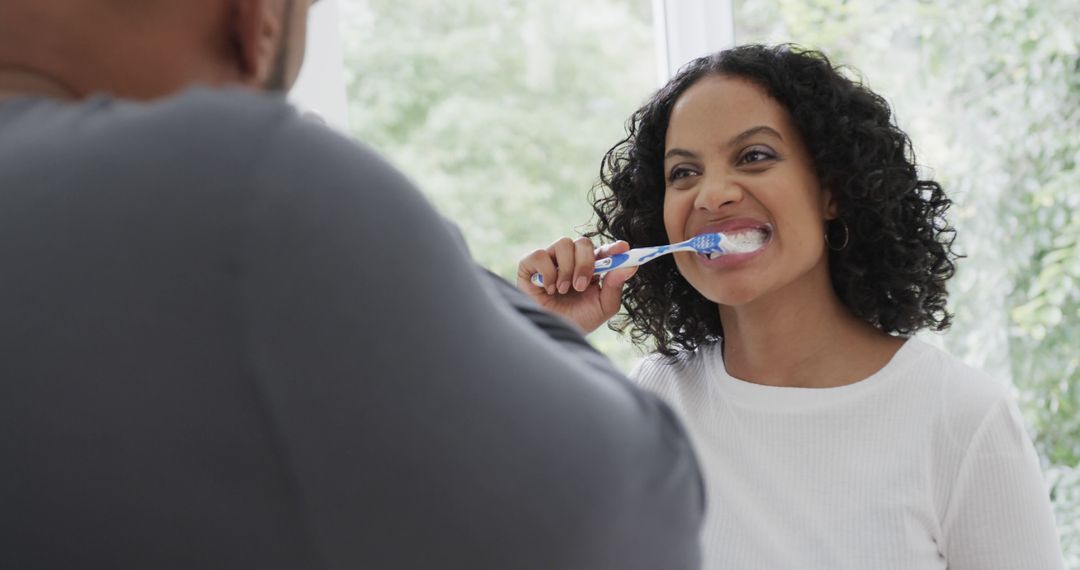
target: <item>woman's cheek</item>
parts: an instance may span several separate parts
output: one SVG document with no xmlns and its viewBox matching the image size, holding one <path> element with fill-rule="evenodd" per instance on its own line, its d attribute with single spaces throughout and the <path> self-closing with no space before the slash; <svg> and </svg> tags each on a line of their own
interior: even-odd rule
<svg viewBox="0 0 1080 570">
<path fill-rule="evenodd" d="M 687 205 L 692 203 L 692 199 L 688 197 L 689 192 L 676 192 L 669 189 L 665 195 L 663 214 L 664 224 L 667 236 L 673 242 L 682 241 L 682 237 L 685 232 L 685 226 L 689 212 Z"/>
</svg>

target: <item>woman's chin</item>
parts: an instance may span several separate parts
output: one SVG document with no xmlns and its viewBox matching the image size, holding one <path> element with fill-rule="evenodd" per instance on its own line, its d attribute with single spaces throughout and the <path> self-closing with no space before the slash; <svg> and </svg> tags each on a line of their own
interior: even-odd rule
<svg viewBox="0 0 1080 570">
<path fill-rule="evenodd" d="M 752 303 L 761 297 L 763 292 L 759 287 L 753 287 L 748 285 L 744 287 L 731 287 L 730 284 L 721 290 L 705 291 L 699 290 L 707 299 L 722 306 L 731 307 L 741 307 Z"/>
</svg>

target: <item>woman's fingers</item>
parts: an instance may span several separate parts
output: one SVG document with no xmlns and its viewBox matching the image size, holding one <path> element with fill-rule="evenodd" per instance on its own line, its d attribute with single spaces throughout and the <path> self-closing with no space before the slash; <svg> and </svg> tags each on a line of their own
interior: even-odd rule
<svg viewBox="0 0 1080 570">
<path fill-rule="evenodd" d="M 620 308 L 623 284 L 636 273 L 637 267 L 626 268 L 613 270 L 604 275 L 599 298 L 601 309 L 607 318 L 615 315 Z M 597 257 L 604 258 L 629 251 L 630 247 L 627 242 L 621 240 L 597 249 Z"/>
<path fill-rule="evenodd" d="M 565 237 L 558 240 L 548 248 L 548 252 L 554 259 L 557 270 L 557 275 L 556 288 L 560 294 L 565 294 L 570 290 L 574 274 L 575 260 L 576 255 L 574 242 L 569 237 Z"/>
<path fill-rule="evenodd" d="M 547 249 L 538 249 L 526 256 L 519 264 L 518 277 L 519 287 L 526 291 L 535 290 L 536 286 L 531 281 L 533 274 L 540 274 L 544 284 L 543 289 L 550 295 L 555 293 L 557 281 L 557 269 L 552 257 Z"/>
<path fill-rule="evenodd" d="M 599 296 L 599 303 L 604 314 L 609 318 L 615 315 L 620 309 L 622 293 L 624 284 L 628 280 L 637 272 L 638 266 L 628 268 L 613 270 L 604 276 Z"/>
<path fill-rule="evenodd" d="M 588 287 L 593 275 L 595 259 L 594 250 L 594 246 L 591 240 L 584 237 L 574 240 L 575 254 L 575 259 L 573 273 L 573 289 L 579 292 L 584 292 Z"/>
<path fill-rule="evenodd" d="M 595 259 L 601 259 L 629 251 L 630 247 L 626 241 L 620 240 L 600 247 L 595 250 Z"/>
<path fill-rule="evenodd" d="M 585 292 L 593 281 L 595 260 L 626 252 L 631 248 L 625 241 L 619 241 L 596 248 L 589 238 L 582 237 L 575 239 L 564 237 L 556 241 L 546 248 L 533 251 L 519 262 L 518 277 L 519 286 L 527 291 L 536 291 L 536 286 L 530 282 L 534 274 L 540 274 L 544 284 L 543 288 L 548 295 L 568 293 L 572 290 L 576 292 Z M 633 273 L 623 271 L 623 276 L 616 279 L 620 284 Z"/>
</svg>

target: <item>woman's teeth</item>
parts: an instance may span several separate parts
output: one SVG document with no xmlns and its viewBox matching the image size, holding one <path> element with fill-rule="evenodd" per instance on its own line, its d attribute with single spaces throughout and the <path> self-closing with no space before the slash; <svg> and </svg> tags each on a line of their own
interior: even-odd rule
<svg viewBox="0 0 1080 570">
<path fill-rule="evenodd" d="M 712 260 L 731 253 L 748 253 L 756 251 L 764 246 L 767 242 L 771 232 L 765 228 L 757 228 L 755 229 L 744 230 L 733 234 L 727 234 L 727 239 L 723 244 L 725 252 L 714 252 L 707 255 L 708 259 Z"/>
<path fill-rule="evenodd" d="M 729 244 L 735 251 L 742 252 L 747 252 L 754 251 L 762 247 L 766 242 L 769 236 L 768 230 L 762 228 L 737 233 L 729 236 Z"/>
</svg>

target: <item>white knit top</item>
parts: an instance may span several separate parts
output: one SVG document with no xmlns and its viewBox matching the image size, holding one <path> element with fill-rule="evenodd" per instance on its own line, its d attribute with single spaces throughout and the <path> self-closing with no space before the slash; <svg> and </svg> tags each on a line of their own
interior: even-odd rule
<svg viewBox="0 0 1080 570">
<path fill-rule="evenodd" d="M 1021 570 L 1059 569 L 1064 567 L 1050 503 L 1035 451 L 1007 390 L 988 377 L 926 343 L 911 338 L 882 370 L 852 385 L 823 389 L 769 387 L 735 379 L 726 373 L 719 344 L 702 347 L 672 364 L 657 356 L 647 357 L 631 374 L 643 386 L 668 401 L 684 421 L 699 455 L 708 496 L 708 514 L 702 537 L 706 570 L 792 569 Z"/>
</svg>

